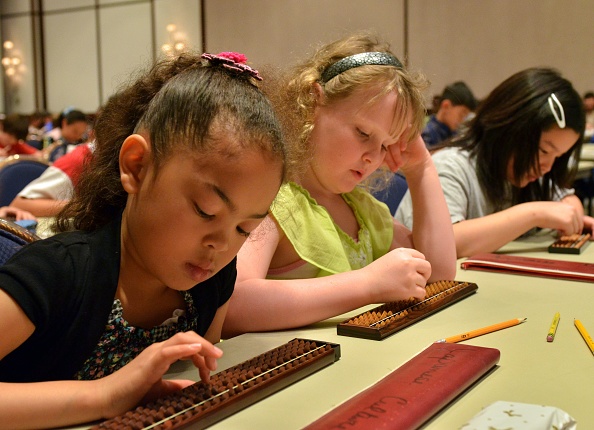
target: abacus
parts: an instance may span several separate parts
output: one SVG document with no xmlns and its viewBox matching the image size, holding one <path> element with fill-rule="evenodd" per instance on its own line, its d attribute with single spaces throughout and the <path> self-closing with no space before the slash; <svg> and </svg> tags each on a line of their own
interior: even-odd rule
<svg viewBox="0 0 594 430">
<path fill-rule="evenodd" d="M 474 293 L 478 288 L 477 284 L 466 282 L 445 280 L 432 283 L 426 286 L 427 295 L 424 300 L 412 299 L 387 303 L 355 316 L 338 324 L 336 334 L 375 340 L 380 340 L 454 303 Z"/>
<path fill-rule="evenodd" d="M 266 397 L 332 363 L 340 359 L 340 345 L 325 342 L 296 338 L 287 343 L 244 362 L 211 376 L 209 384 L 198 382 L 176 393 L 159 399 L 145 406 L 140 406 L 119 416 L 97 424 L 91 430 L 106 429 L 159 429 L 181 429 L 191 424 L 193 429 L 203 429 Z"/>
<path fill-rule="evenodd" d="M 584 250 L 588 244 L 591 237 L 591 233 L 584 233 L 582 234 L 577 234 L 562 236 L 552 244 L 548 248 L 548 252 L 551 253 L 576 254 L 580 254 Z"/>
</svg>

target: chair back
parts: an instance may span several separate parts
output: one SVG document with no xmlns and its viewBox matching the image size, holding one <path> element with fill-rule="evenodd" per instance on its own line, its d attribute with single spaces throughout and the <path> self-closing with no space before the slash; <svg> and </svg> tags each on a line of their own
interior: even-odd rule
<svg viewBox="0 0 594 430">
<path fill-rule="evenodd" d="M 378 200 L 387 204 L 393 216 L 396 212 L 397 208 L 408 189 L 408 185 L 404 176 L 399 173 L 395 173 L 392 178 L 388 187 L 380 191 L 374 193 L 374 195 Z"/>
<path fill-rule="evenodd" d="M 0 266 L 4 264 L 14 254 L 24 245 L 40 239 L 40 237 L 28 230 L 10 221 L 4 219 L 0 219 Z"/>
<path fill-rule="evenodd" d="M 36 157 L 19 155 L 13 155 L 0 162 L 0 207 L 9 205 L 21 190 L 32 181 L 40 176 L 49 166 L 49 162 Z"/>
</svg>

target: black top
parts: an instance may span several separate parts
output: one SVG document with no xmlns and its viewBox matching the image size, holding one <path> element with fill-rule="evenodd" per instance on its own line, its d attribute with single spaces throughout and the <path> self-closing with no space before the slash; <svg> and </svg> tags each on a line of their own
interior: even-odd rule
<svg viewBox="0 0 594 430">
<path fill-rule="evenodd" d="M 0 288 L 12 296 L 36 327 L 34 333 L 20 346 L 0 361 L 0 381 L 11 382 L 21 382 L 71 379 L 92 352 L 103 332 L 114 301 L 118 282 L 120 259 L 120 237 L 121 217 L 93 232 L 76 231 L 64 233 L 26 245 L 0 269 Z M 234 259 L 214 276 L 192 288 L 191 292 L 197 312 L 197 333 L 203 336 L 208 329 L 218 308 L 228 301 L 233 291 L 236 277 L 236 260 Z"/>
</svg>

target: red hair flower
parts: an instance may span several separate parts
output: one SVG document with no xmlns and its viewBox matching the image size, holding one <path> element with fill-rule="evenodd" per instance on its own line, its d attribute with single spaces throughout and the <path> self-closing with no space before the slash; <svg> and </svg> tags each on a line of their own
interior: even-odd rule
<svg viewBox="0 0 594 430">
<path fill-rule="evenodd" d="M 246 75 L 255 79 L 261 81 L 262 79 L 257 70 L 253 69 L 246 64 L 247 59 L 245 55 L 233 52 L 222 52 L 221 54 L 215 55 L 207 53 L 202 53 L 201 58 L 207 60 L 211 64 L 217 66 L 221 66 L 239 75 Z"/>
<path fill-rule="evenodd" d="M 244 64 L 248 63 L 247 62 L 247 57 L 243 54 L 235 52 L 222 52 L 218 54 L 218 56 L 227 58 L 237 63 Z"/>
</svg>

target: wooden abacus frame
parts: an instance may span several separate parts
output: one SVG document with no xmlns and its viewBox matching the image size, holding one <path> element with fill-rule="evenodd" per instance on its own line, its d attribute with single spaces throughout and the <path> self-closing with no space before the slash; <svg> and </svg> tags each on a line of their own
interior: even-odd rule
<svg viewBox="0 0 594 430">
<path fill-rule="evenodd" d="M 180 391 L 145 406 L 141 406 L 120 416 L 103 422 L 93 427 L 92 430 L 106 429 L 119 430 L 131 428 L 154 429 L 182 429 L 192 424 L 192 429 L 204 429 L 250 405 L 335 362 L 340 358 L 340 345 L 321 341 L 296 338 L 288 342 L 251 359 L 222 371 L 212 376 L 209 384 L 198 382 Z M 269 360 L 265 365 L 261 364 L 262 360 Z"/>
<path fill-rule="evenodd" d="M 381 340 L 410 325 L 476 292 L 478 286 L 474 283 L 446 280 L 432 283 L 427 285 L 427 296 L 424 300 L 412 299 L 387 303 L 362 313 L 342 322 L 337 325 L 337 334 L 374 340 Z"/>
<path fill-rule="evenodd" d="M 580 254 L 587 246 L 591 237 L 591 233 L 584 233 L 580 234 L 573 234 L 575 235 L 562 236 L 547 248 L 549 253 L 574 254 Z"/>
</svg>

